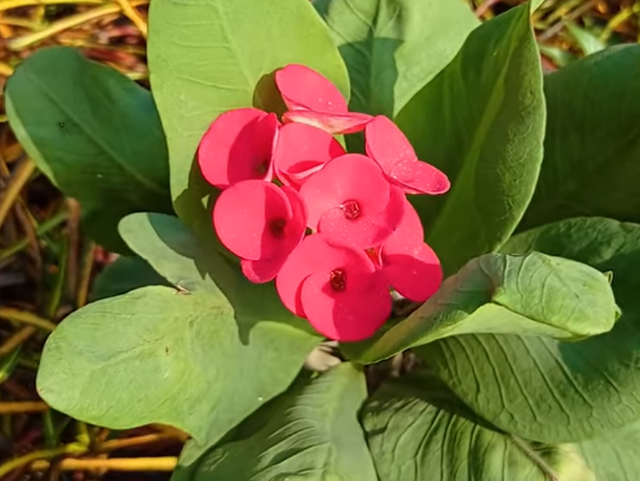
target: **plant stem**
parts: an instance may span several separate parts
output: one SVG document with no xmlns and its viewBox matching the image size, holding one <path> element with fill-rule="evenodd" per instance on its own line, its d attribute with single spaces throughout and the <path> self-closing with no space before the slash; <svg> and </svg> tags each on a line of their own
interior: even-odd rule
<svg viewBox="0 0 640 481">
<path fill-rule="evenodd" d="M 23 343 L 30 337 L 37 332 L 36 328 L 32 326 L 25 326 L 5 341 L 0 347 L 0 356 L 4 356 L 8 354 Z"/>
<path fill-rule="evenodd" d="M 63 208 L 60 212 L 45 221 L 36 228 L 36 234 L 40 236 L 45 234 L 66 221 L 68 213 Z M 6 249 L 0 251 L 0 261 L 5 259 L 15 254 L 29 245 L 29 240 L 27 236 Z"/>
<path fill-rule="evenodd" d="M 8 319 L 8 320 L 27 324 L 48 331 L 53 331 L 57 325 L 30 312 L 6 307 L 0 307 L 0 318 Z"/>
<path fill-rule="evenodd" d="M 138 472 L 170 472 L 174 470 L 177 464 L 177 457 L 150 457 L 148 458 L 121 458 L 99 459 L 78 459 L 68 458 L 61 461 L 58 465 L 62 471 L 71 471 L 84 470 L 89 471 L 104 470 Z M 31 471 L 44 471 L 50 468 L 50 462 L 43 460 L 34 461 L 31 467 Z"/>
<path fill-rule="evenodd" d="M 0 225 L 1 227 L 5 219 L 17 197 L 35 169 L 35 165 L 31 159 L 25 158 L 17 167 L 0 201 Z"/>
<path fill-rule="evenodd" d="M 52 458 L 66 454 L 81 454 L 87 451 L 87 447 L 74 443 L 57 448 L 37 451 L 28 454 L 11 460 L 1 465 L 0 466 L 0 479 L 12 471 L 28 464 L 34 461 L 48 458 Z"/>
<path fill-rule="evenodd" d="M 67 29 L 72 28 L 107 15 L 119 12 L 121 8 L 120 4 L 109 3 L 78 14 L 67 17 L 53 23 L 43 30 L 31 33 L 8 41 L 6 45 L 11 50 L 18 51 Z M 130 6 L 136 6 L 148 3 L 148 0 L 133 0 Z"/>
<path fill-rule="evenodd" d="M 144 19 L 140 16 L 139 12 L 130 4 L 128 0 L 115 0 L 120 6 L 123 12 L 129 19 L 141 32 L 145 39 L 148 37 L 148 28 L 147 24 Z"/>
<path fill-rule="evenodd" d="M 0 402 L 0 415 L 11 414 L 34 413 L 43 412 L 49 410 L 49 406 L 45 403 L 41 401 L 23 401 L 19 402 Z"/>
<path fill-rule="evenodd" d="M 3 0 L 0 4 L 0 12 L 11 9 L 16 8 L 27 6 L 49 5 L 62 4 L 103 4 L 105 0 Z"/>
<path fill-rule="evenodd" d="M 1 76 L 8 77 L 12 75 L 14 70 L 11 66 L 5 63 L 0 61 L 0 74 Z"/>
<path fill-rule="evenodd" d="M 154 433 L 135 437 L 120 439 L 115 439 L 102 442 L 98 447 L 98 452 L 108 452 L 120 449 L 143 446 L 168 441 L 181 441 L 176 435 L 164 433 Z"/>
<path fill-rule="evenodd" d="M 96 247 L 94 243 L 91 241 L 86 253 L 83 262 L 80 274 L 80 278 L 76 296 L 76 307 L 83 307 L 87 302 L 90 282 L 94 263 Z"/>
</svg>

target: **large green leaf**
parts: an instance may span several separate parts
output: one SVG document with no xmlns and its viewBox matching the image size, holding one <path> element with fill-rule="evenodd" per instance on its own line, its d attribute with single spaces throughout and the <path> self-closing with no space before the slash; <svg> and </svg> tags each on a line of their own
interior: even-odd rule
<svg viewBox="0 0 640 481">
<path fill-rule="evenodd" d="M 425 85 L 451 61 L 468 35 L 480 22 L 464 2 L 455 0 L 315 0 L 314 4 L 330 28 L 332 37 L 347 65 L 351 82 L 351 110 L 393 116 Z"/>
<path fill-rule="evenodd" d="M 494 428 L 477 416 L 462 404 L 443 386 L 422 373 L 413 373 L 407 378 L 384 385 L 365 405 L 362 420 L 370 450 L 376 466 L 379 481 L 421 481 L 425 480 L 476 481 L 614 481 L 608 478 L 596 478 L 573 446 L 547 446 L 523 440 Z"/>
<path fill-rule="evenodd" d="M 149 56 L 152 86 L 169 144 L 171 171 L 171 189 L 176 211 L 189 225 L 200 224 L 197 210 L 201 209 L 201 201 L 210 192 L 193 163 L 198 143 L 210 123 L 223 111 L 252 105 L 269 110 L 275 109 L 279 101 L 271 73 L 290 63 L 304 64 L 317 70 L 337 84 L 346 95 L 349 91 L 348 74 L 324 24 L 308 0 L 164 0 L 151 5 Z"/>
<path fill-rule="evenodd" d="M 525 4 L 495 18 L 479 27 L 472 32 L 453 61 L 409 102 L 396 119 L 414 146 L 420 158 L 442 169 L 452 180 L 452 191 L 439 198 L 421 196 L 413 198 L 425 226 L 427 240 L 439 255 L 447 273 L 452 273 L 472 258 L 495 250 L 506 241 L 515 228 L 532 196 L 541 163 L 545 116 L 541 69 L 538 51 L 529 19 L 529 5 Z"/>
<path fill-rule="evenodd" d="M 363 373 L 348 363 L 344 363 L 305 385 L 301 383 L 289 392 L 281 396 L 243 423 L 232 438 L 204 456 L 191 476 L 183 477 L 179 469 L 174 476 L 175 480 L 214 481 L 223 480 L 246 481 L 298 480 L 313 481 L 378 481 L 356 414 L 367 395 Z"/>
<path fill-rule="evenodd" d="M 640 84 L 636 80 L 640 74 L 640 45 L 611 48 L 578 61 L 544 78 L 548 113 L 547 131 L 544 145 L 545 153 L 539 183 L 532 201 L 523 220 L 521 230 L 549 222 L 582 215 L 611 217 L 623 221 L 640 222 L 640 191 L 637 187 L 640 181 Z"/>
<path fill-rule="evenodd" d="M 266 401 L 285 390 L 297 374 L 307 355 L 320 339 L 289 324 L 299 322 L 283 308 L 270 288 L 255 285 L 255 290 L 246 289 L 239 270 L 215 252 L 204 253 L 197 242 L 174 216 L 135 214 L 122 221 L 121 232 L 130 247 L 176 287 L 151 286 L 138 289 L 121 296 L 96 302 L 72 314 L 56 329 L 46 343 L 37 382 L 40 394 L 52 407 L 82 420 L 118 429 L 156 422 L 171 424 L 187 431 L 199 442 L 210 445 Z"/>
<path fill-rule="evenodd" d="M 165 139 L 155 105 L 150 93 L 114 69 L 86 60 L 76 50 L 67 48 L 50 48 L 35 53 L 19 66 L 7 83 L 6 104 L 11 127 L 29 155 L 40 169 L 66 194 L 81 201 L 86 230 L 100 243 L 111 250 L 126 251 L 126 246 L 118 235 L 117 226 L 120 219 L 130 213 L 140 211 L 172 212 L 169 190 L 169 171 Z"/>
<path fill-rule="evenodd" d="M 613 220 L 598 218 L 578 218 L 544 226 L 514 237 L 503 249 L 508 252 L 524 253 L 533 249 L 587 263 L 602 271 L 611 271 L 613 275 L 612 285 L 616 299 L 622 310 L 622 316 L 609 333 L 578 342 L 561 342 L 542 337 L 503 335 L 468 335 L 454 337 L 420 347 L 418 351 L 456 394 L 478 414 L 499 427 L 529 439 L 550 442 L 565 442 L 589 438 L 640 419 L 640 305 L 637 298 L 640 287 L 640 225 L 619 223 Z"/>
<path fill-rule="evenodd" d="M 149 263 L 138 257 L 121 256 L 112 263 L 107 266 L 95 279 L 90 298 L 93 301 L 120 295 L 141 287 L 156 285 L 162 285 L 169 286 L 170 284 L 151 267 Z"/>
<path fill-rule="evenodd" d="M 596 439 L 582 442 L 578 444 L 577 448 L 595 474 L 597 481 L 630 481 L 640 479 L 640 459 L 637 455 L 637 447 L 640 443 L 640 422 L 635 422 L 621 429 L 607 433 Z"/>
<path fill-rule="evenodd" d="M 398 323 L 371 344 L 355 357 L 359 362 L 370 363 L 381 361 L 411 347 L 426 344 L 442 338 L 470 333 L 487 333 L 543 335 L 560 339 L 573 340 L 608 332 L 620 314 L 607 277 L 589 266 L 565 259 L 533 252 L 523 257 L 493 253 L 471 260 L 455 275 L 447 279 L 437 293 L 405 320 Z"/>
</svg>

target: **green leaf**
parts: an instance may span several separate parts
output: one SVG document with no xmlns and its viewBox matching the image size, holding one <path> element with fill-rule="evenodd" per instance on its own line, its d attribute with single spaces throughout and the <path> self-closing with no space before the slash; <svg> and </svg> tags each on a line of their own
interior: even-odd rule
<svg viewBox="0 0 640 481">
<path fill-rule="evenodd" d="M 91 300 L 94 301 L 120 295 L 141 287 L 154 285 L 169 286 L 170 284 L 151 267 L 149 263 L 138 257 L 121 256 L 112 263 L 107 266 L 97 277 L 94 283 L 91 294 Z"/>
<path fill-rule="evenodd" d="M 288 324 L 304 324 L 283 308 L 271 287 L 257 285 L 253 291 L 247 287 L 237 266 L 232 266 L 215 251 L 205 253 L 177 218 L 158 214 L 134 214 L 121 221 L 121 232 L 129 246 L 178 289 L 160 286 L 143 287 L 121 296 L 92 303 L 69 316 L 53 333 L 46 343 L 37 380 L 39 393 L 51 406 L 78 419 L 116 429 L 123 429 L 154 422 L 170 424 L 187 431 L 200 443 L 210 445 L 216 442 L 230 429 L 265 402 L 285 390 L 295 377 L 308 354 L 321 339 Z"/>
<path fill-rule="evenodd" d="M 241 425 L 234 439 L 216 448 L 202 458 L 193 477 L 182 478 L 178 470 L 174 479 L 191 479 L 195 481 L 223 480 L 246 481 L 298 480 L 313 481 L 335 480 L 364 481 L 378 481 L 356 414 L 367 395 L 363 373 L 348 363 L 344 363 L 305 385 L 300 385 L 275 400 Z"/>
<path fill-rule="evenodd" d="M 640 84 L 635 80 L 640 74 L 640 45 L 610 48 L 575 62 L 545 78 L 545 91 L 548 113 L 547 131 L 544 146 L 545 154 L 539 181 L 535 194 L 519 229 L 523 230 L 554 221 L 582 215 L 611 217 L 622 221 L 640 222 L 640 190 L 636 188 L 640 180 L 640 136 L 637 129 L 640 124 Z"/>
<path fill-rule="evenodd" d="M 9 353 L 4 356 L 0 357 L 0 384 L 7 380 L 12 374 L 20 359 L 21 347 L 17 347 Z"/>
<path fill-rule="evenodd" d="M 483 24 L 472 32 L 453 61 L 412 99 L 395 119 L 414 146 L 419 157 L 444 171 L 452 182 L 452 191 L 439 198 L 419 196 L 412 198 L 425 226 L 427 241 L 438 254 L 447 273 L 451 274 L 472 258 L 495 250 L 508 239 L 515 228 L 532 196 L 541 163 L 545 113 L 539 53 L 529 20 L 529 4 L 524 4 Z"/>
<path fill-rule="evenodd" d="M 202 247 L 207 242 L 196 239 L 178 218 L 168 215 L 137 213 L 123 219 L 120 225 L 120 232 L 130 247 L 173 285 L 184 292 L 193 293 L 201 292 L 218 296 L 224 296 L 233 307 L 242 332 L 248 332 L 255 323 L 265 319 L 286 323 L 307 331 L 319 342 L 320 338 L 310 326 L 308 322 L 298 318 L 284 307 L 275 290 L 273 283 L 261 284 L 250 283 L 241 273 L 240 267 L 213 249 Z"/>
<path fill-rule="evenodd" d="M 392 117 L 425 85 L 435 77 L 453 58 L 470 32 L 480 24 L 477 18 L 464 2 L 447 0 L 315 0 L 314 5 L 330 27 L 331 35 L 347 65 L 351 82 L 351 110 L 385 115 Z"/>
<path fill-rule="evenodd" d="M 606 44 L 600 40 L 597 36 L 587 29 L 579 26 L 573 21 L 569 20 L 565 20 L 564 23 L 568 31 L 575 40 L 585 56 L 587 56 L 601 51 L 606 48 Z"/>
<path fill-rule="evenodd" d="M 635 422 L 617 431 L 605 433 L 602 437 L 580 443 L 578 447 L 579 452 L 585 459 L 587 464 L 594 472 L 598 481 L 628 481 L 640 479 L 640 459 L 637 455 L 637 447 L 640 443 L 640 422 Z"/>
<path fill-rule="evenodd" d="M 308 0 L 273 0 L 266 2 L 251 0 L 164 0 L 151 5 L 149 58 L 152 86 L 168 141 L 171 167 L 171 189 L 176 211 L 189 225 L 200 231 L 198 214 L 203 200 L 212 190 L 201 178 L 198 168 L 193 163 L 198 143 L 210 123 L 221 113 L 231 109 L 252 106 L 269 110 L 277 110 L 279 99 L 272 76 L 274 71 L 291 63 L 304 64 L 317 70 L 335 83 L 346 95 L 350 91 L 346 69 L 323 23 Z"/>
<path fill-rule="evenodd" d="M 405 320 L 390 329 L 355 358 L 358 362 L 371 363 L 388 358 L 408 348 L 425 344 L 447 337 L 471 333 L 487 333 L 541 335 L 568 340 L 573 340 L 608 332 L 620 315 L 607 276 L 586 265 L 562 258 L 532 252 L 525 256 L 515 256 L 493 253 L 471 260 L 455 275 L 447 279 L 437 293 Z"/>
<path fill-rule="evenodd" d="M 602 271 L 613 273 L 612 288 L 623 314 L 610 332 L 579 342 L 562 342 L 542 337 L 506 335 L 469 335 L 453 337 L 420 347 L 417 351 L 456 394 L 479 415 L 500 428 L 525 438 L 554 443 L 574 441 L 594 437 L 640 418 L 640 323 L 640 305 L 637 294 L 640 289 L 640 225 L 619 223 L 613 220 L 598 218 L 579 218 L 548 225 L 514 237 L 504 248 L 504 252 L 525 253 L 533 249 L 586 263 Z"/>
<path fill-rule="evenodd" d="M 20 65 L 7 83 L 6 100 L 7 112 L 12 129 L 33 161 L 66 195 L 77 198 L 82 205 L 84 225 L 91 236 L 110 250 L 127 252 L 126 246 L 117 234 L 117 223 L 127 214 L 140 211 L 172 212 L 169 188 L 169 172 L 165 139 L 155 105 L 150 93 L 114 69 L 85 59 L 76 50 L 67 48 L 49 48 L 35 53 Z"/>
<path fill-rule="evenodd" d="M 473 413 L 456 399 L 446 387 L 422 373 L 413 373 L 408 377 L 385 385 L 364 405 L 362 421 L 380 481 L 420 481 L 428 479 L 455 481 L 551 481 L 600 481 L 588 468 L 574 446 L 547 446 L 523 440 L 494 428 Z M 603 477 L 601 481 L 614 481 Z"/>
</svg>

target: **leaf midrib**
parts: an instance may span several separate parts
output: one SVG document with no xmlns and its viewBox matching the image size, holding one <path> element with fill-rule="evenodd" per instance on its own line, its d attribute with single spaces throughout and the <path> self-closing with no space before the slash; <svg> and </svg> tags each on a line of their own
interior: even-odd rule
<svg viewBox="0 0 640 481">
<path fill-rule="evenodd" d="M 164 189 L 129 167 L 126 162 L 121 162 L 118 156 L 114 151 L 89 129 L 86 123 L 79 121 L 77 117 L 60 102 L 57 98 L 37 76 L 29 73 L 29 77 L 56 106 L 61 111 L 71 118 L 76 125 L 84 132 L 88 139 L 92 141 L 110 157 L 114 163 L 118 165 L 134 179 L 143 186 L 159 195 L 164 195 Z"/>
</svg>

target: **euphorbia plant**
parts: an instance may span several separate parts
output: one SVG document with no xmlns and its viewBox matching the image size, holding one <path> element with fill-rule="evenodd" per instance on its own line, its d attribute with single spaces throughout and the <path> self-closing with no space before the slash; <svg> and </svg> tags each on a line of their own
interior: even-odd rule
<svg viewBox="0 0 640 481">
<path fill-rule="evenodd" d="M 83 204 L 86 230 L 103 244 L 124 254 L 96 281 L 94 301 L 65 318 L 45 345 L 38 378 L 38 391 L 52 407 L 84 421 L 118 430 L 159 421 L 190 433 L 175 479 L 248 480 L 320 479 L 377 480 L 640 480 L 640 466 L 632 450 L 640 437 L 640 311 L 637 296 L 640 267 L 639 139 L 634 132 L 640 118 L 639 47 L 621 47 L 589 57 L 543 78 L 537 46 L 529 22 L 531 4 L 521 5 L 481 25 L 463 3 L 450 0 L 201 0 L 197 2 L 154 0 L 151 7 L 149 57 L 151 92 L 68 49 L 47 49 L 27 59 L 7 85 L 7 108 L 12 128 L 45 174 Z M 309 354 L 326 339 L 338 341 L 339 366 L 312 372 L 302 367 Z M 411 359 L 411 369 L 389 369 L 403 359 Z"/>
</svg>

